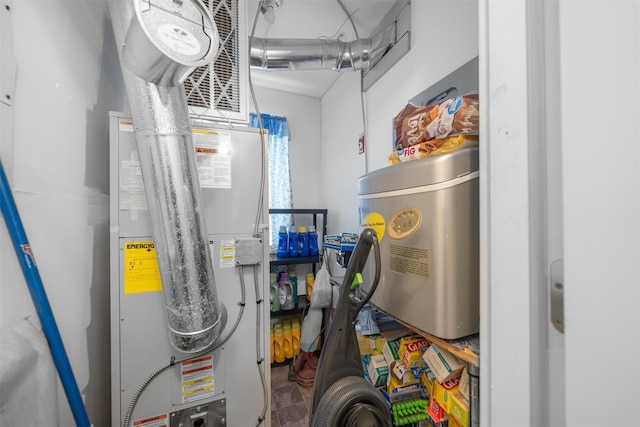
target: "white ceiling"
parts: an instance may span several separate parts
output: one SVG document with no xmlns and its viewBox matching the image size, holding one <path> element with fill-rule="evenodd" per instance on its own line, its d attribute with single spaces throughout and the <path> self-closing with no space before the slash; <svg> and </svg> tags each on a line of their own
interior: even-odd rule
<svg viewBox="0 0 640 427">
<path fill-rule="evenodd" d="M 338 38 L 343 41 L 356 40 L 355 33 L 347 15 L 337 0 L 280 0 L 282 4 L 275 12 L 275 22 L 270 25 L 265 21 L 263 15 L 259 14 L 254 36 L 264 38 L 293 38 L 297 39 Z M 314 97 L 321 98 L 339 76 L 340 72 L 328 70 L 312 71 L 308 70 L 292 71 L 273 71 L 251 70 L 252 82 L 256 85 Z M 342 0 L 343 5 L 349 12 L 358 32 L 360 38 L 367 38 L 397 0 Z M 260 0 L 247 0 L 248 35 L 250 35 Z"/>
</svg>

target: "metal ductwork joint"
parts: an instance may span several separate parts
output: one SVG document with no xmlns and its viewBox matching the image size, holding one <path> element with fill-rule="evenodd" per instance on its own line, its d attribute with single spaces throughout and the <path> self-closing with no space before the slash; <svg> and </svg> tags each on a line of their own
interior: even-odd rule
<svg viewBox="0 0 640 427">
<path fill-rule="evenodd" d="M 197 67 L 211 62 L 219 47 L 219 37 L 215 23 L 205 7 L 197 0 L 109 0 L 108 4 L 135 131 L 135 135 L 161 278 L 167 316 L 170 342 L 178 350 L 188 353 L 199 352 L 209 347 L 221 334 L 226 318 L 225 307 L 218 301 L 208 240 L 202 209 L 202 203 L 186 97 L 182 82 Z"/>
<path fill-rule="evenodd" d="M 264 70 L 329 70 L 340 71 L 344 70 L 367 71 L 373 67 L 394 44 L 396 36 L 396 25 L 390 25 L 370 38 L 346 42 L 332 39 L 267 39 L 254 37 L 251 39 L 250 64 L 252 68 Z"/>
</svg>

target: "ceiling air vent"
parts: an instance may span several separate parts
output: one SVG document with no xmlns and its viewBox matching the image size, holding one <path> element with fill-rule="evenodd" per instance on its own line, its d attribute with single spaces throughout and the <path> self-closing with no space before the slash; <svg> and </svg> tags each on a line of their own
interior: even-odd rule
<svg viewBox="0 0 640 427">
<path fill-rule="evenodd" d="M 237 0 L 202 0 L 204 4 L 212 14 L 220 36 L 220 50 L 213 63 L 195 69 L 191 75 L 185 80 L 184 85 L 190 112 L 195 116 L 218 120 L 247 121 L 246 71 L 246 37 L 244 33 L 244 3 Z"/>
</svg>

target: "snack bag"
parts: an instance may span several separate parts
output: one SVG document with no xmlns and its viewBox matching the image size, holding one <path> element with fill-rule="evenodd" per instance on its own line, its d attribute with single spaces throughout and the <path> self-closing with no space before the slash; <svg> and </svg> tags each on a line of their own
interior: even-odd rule
<svg viewBox="0 0 640 427">
<path fill-rule="evenodd" d="M 394 118 L 394 142 L 396 151 L 402 149 L 436 139 L 444 139 L 450 136 L 463 135 L 479 135 L 479 107 L 478 94 L 469 94 L 447 99 L 438 104 L 430 106 L 416 106 L 410 103 Z"/>
<path fill-rule="evenodd" d="M 451 152 L 463 148 L 478 146 L 478 136 L 467 136 L 459 135 L 450 137 L 443 139 L 434 139 L 404 148 L 390 154 L 388 158 L 388 163 L 393 165 L 408 161 L 430 156 Z"/>
</svg>

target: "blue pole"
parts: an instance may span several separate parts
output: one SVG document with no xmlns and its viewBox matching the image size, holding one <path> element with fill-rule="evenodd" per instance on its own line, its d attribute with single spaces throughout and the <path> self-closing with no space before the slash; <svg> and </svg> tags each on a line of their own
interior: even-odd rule
<svg viewBox="0 0 640 427">
<path fill-rule="evenodd" d="M 25 278 L 51 351 L 52 356 L 57 369 L 77 426 L 82 427 L 90 427 L 90 423 L 69 361 L 45 291 L 29 244 L 2 165 L 0 160 L 0 211 L 3 215 Z"/>
</svg>

